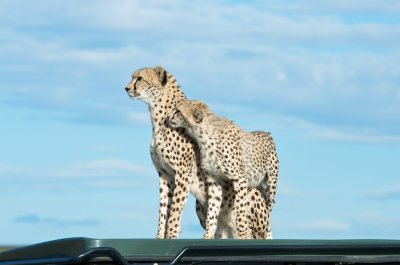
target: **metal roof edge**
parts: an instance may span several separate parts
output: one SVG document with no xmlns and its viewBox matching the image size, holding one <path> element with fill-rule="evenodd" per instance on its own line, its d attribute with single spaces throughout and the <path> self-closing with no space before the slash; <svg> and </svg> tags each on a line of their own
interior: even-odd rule
<svg viewBox="0 0 400 265">
<path fill-rule="evenodd" d="M 213 257 L 227 255 L 237 257 L 251 253 L 255 255 L 272 257 L 277 258 L 285 256 L 304 256 L 355 257 L 367 259 L 378 257 L 386 258 L 389 257 L 400 260 L 400 240 L 369 239 L 353 240 L 295 240 L 285 239 L 263 240 L 229 240 L 177 239 L 165 239 L 161 240 L 153 239 L 96 239 L 80 237 L 78 238 L 69 238 L 50 241 L 22 247 L 0 252 L 0 265 L 7 264 L 17 264 L 17 261 L 31 260 L 30 261 L 58 259 L 62 259 L 66 260 L 76 258 L 97 248 L 114 250 L 124 257 L 139 257 L 144 258 L 148 257 L 169 258 L 175 257 L 187 248 L 189 256 L 206 255 Z"/>
</svg>

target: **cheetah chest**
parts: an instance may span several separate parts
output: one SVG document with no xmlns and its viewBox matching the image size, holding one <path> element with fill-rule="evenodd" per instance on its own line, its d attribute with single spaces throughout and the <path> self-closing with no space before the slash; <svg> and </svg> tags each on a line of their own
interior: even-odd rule
<svg viewBox="0 0 400 265">
<path fill-rule="evenodd" d="M 164 138 L 157 135 L 154 135 L 150 146 L 150 151 L 152 160 L 157 169 L 162 171 L 168 175 L 171 176 L 175 175 L 174 174 L 174 166 L 167 153 L 165 149 L 166 148 L 165 143 L 162 139 Z"/>
<path fill-rule="evenodd" d="M 222 165 L 221 160 L 215 150 L 208 150 L 208 152 L 201 152 L 201 167 L 202 171 L 209 175 L 219 176 L 223 176 L 225 174 L 224 173 L 222 169 Z"/>
</svg>

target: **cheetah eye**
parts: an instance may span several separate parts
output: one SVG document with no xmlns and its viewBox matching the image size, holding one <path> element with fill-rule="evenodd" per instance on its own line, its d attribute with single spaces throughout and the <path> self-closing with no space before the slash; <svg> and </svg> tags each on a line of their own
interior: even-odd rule
<svg viewBox="0 0 400 265">
<path fill-rule="evenodd" d="M 139 81 L 142 80 L 142 77 L 138 76 L 137 78 L 136 76 L 136 79 L 134 83 L 134 86 L 136 86 Z"/>
<path fill-rule="evenodd" d="M 173 118 L 176 118 L 174 117 L 180 113 L 181 112 L 177 109 L 176 109 L 173 115 Z"/>
</svg>

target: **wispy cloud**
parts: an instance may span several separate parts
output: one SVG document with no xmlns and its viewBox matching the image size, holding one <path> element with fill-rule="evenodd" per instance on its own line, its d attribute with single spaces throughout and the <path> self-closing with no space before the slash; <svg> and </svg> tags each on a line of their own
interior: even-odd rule
<svg viewBox="0 0 400 265">
<path fill-rule="evenodd" d="M 362 197 L 370 200 L 379 201 L 385 201 L 400 200 L 400 185 L 393 185 L 395 186 L 379 189 L 375 191 L 366 194 Z"/>
<path fill-rule="evenodd" d="M 133 163 L 125 160 L 117 159 L 98 159 L 84 163 L 79 163 L 66 167 L 68 168 L 58 170 L 55 174 L 56 176 L 67 177 L 105 177 L 113 177 L 128 174 L 149 173 L 147 168 Z"/>
<path fill-rule="evenodd" d="M 352 227 L 350 223 L 343 221 L 331 219 L 324 219 L 320 220 L 313 220 L 300 222 L 294 225 L 296 228 L 305 230 L 322 231 L 349 231 Z"/>
<path fill-rule="evenodd" d="M 272 224 L 275 231 L 275 238 L 294 238 L 290 235 L 300 235 L 300 238 L 332 238 L 340 238 L 338 239 L 353 238 L 390 238 L 397 239 L 400 233 L 400 229 L 398 228 L 399 218 L 395 216 L 389 216 L 382 212 L 361 212 L 356 211 L 353 216 L 349 215 L 341 218 L 315 219 L 304 220 L 303 218 L 294 218 L 297 220 L 292 222 L 278 218 L 273 218 Z"/>
<path fill-rule="evenodd" d="M 352 222 L 348 220 L 343 220 L 334 218 L 320 219 L 305 219 L 301 217 L 291 221 L 280 218 L 273 218 L 273 226 L 275 229 L 275 231 L 285 231 L 286 233 L 292 231 L 291 233 L 299 235 L 304 235 L 308 238 L 319 238 L 328 236 L 331 237 L 343 237 L 343 235 L 350 232 L 353 228 Z M 275 233 L 275 236 L 282 237 Z"/>
<path fill-rule="evenodd" d="M 24 175 L 30 172 L 33 174 L 42 173 L 38 174 L 43 176 L 76 177 L 93 177 L 114 176 L 127 174 L 140 173 L 144 174 L 148 173 L 148 168 L 142 165 L 133 163 L 133 162 L 118 158 L 106 158 L 102 159 L 97 159 L 85 162 L 64 165 L 64 166 L 41 168 L 40 166 L 36 167 L 25 165 L 18 166 L 10 164 L 0 164 L 0 175 L 6 176 L 11 174 L 16 175 Z"/>
<path fill-rule="evenodd" d="M 3 175 L 14 175 L 19 174 L 24 171 L 20 168 L 20 167 L 12 165 L 1 163 L 0 164 L 0 176 Z"/>
<path fill-rule="evenodd" d="M 360 232 L 366 234 L 370 234 L 370 237 L 381 238 L 390 238 L 397 239 L 400 235 L 400 229 L 398 224 L 400 223 L 400 219 L 397 215 L 390 212 L 385 212 L 378 210 L 371 210 L 359 213 L 353 219 L 354 226 L 355 230 L 354 232 Z"/>
<path fill-rule="evenodd" d="M 90 99 L 82 100 L 78 94 L 76 94 L 68 88 L 56 88 L 51 92 L 42 91 L 38 94 L 34 89 L 21 92 L 6 92 L 0 99 L 0 103 L 10 108 L 17 108 L 26 110 L 24 118 L 31 120 L 49 120 L 59 122 L 64 122 L 83 125 L 114 126 L 150 126 L 150 120 L 148 112 L 133 110 L 131 104 L 136 105 L 138 102 L 131 103 L 127 97 L 126 102 L 120 106 L 115 106 L 106 102 L 93 104 Z M 120 94 L 125 97 L 123 89 L 121 85 Z M 8 97 L 7 94 L 14 94 Z"/>
<path fill-rule="evenodd" d="M 105 153 L 113 153 L 121 151 L 124 148 L 122 147 L 117 145 L 105 144 L 99 144 L 95 145 L 88 147 L 88 150 L 96 152 Z"/>
<path fill-rule="evenodd" d="M 400 50 L 395 44 L 399 42 L 400 21 L 396 20 L 388 23 L 378 18 L 392 16 L 399 10 L 399 5 L 393 1 L 366 3 L 354 1 L 344 4 L 314 1 L 305 4 L 301 1 L 294 3 L 261 2 L 235 3 L 210 1 L 206 4 L 198 2 L 173 1 L 166 4 L 161 1 L 150 1 L 139 4 L 133 1 L 106 2 L 93 1 L 83 2 L 75 1 L 37 4 L 21 11 L 12 1 L 5 4 L 3 20 L 9 24 L 11 29 L 2 29 L 5 41 L 0 45 L 6 60 L 10 62 L 0 67 L 16 76 L 39 76 L 41 81 L 47 80 L 36 87 L 26 86 L 30 82 L 0 83 L 0 90 L 6 90 L 10 106 L 28 106 L 35 108 L 51 105 L 51 115 L 41 117 L 83 124 L 116 125 L 131 123 L 148 124 L 144 113 L 131 113 L 127 104 L 121 107 L 122 81 L 125 72 L 127 83 L 131 71 L 139 67 L 163 64 L 184 83 L 183 89 L 192 97 L 218 101 L 223 98 L 227 103 L 251 104 L 260 112 L 265 108 L 292 115 L 300 110 L 305 118 L 323 117 L 330 122 L 346 122 L 371 123 L 371 127 L 381 128 L 387 132 L 386 141 L 396 140 L 400 115 L 398 81 L 400 70 L 397 59 Z M 122 78 L 112 80 L 110 87 L 121 86 L 121 90 L 105 89 L 98 93 L 100 87 L 105 88 L 106 76 Z M 350 138 L 359 136 L 335 132 L 323 137 L 340 138 Z M 365 134 L 362 141 L 381 141 L 373 135 Z M 357 21 L 347 21 L 348 14 L 356 14 Z M 56 26 L 65 27 L 65 33 L 54 30 Z M 91 105 L 93 101 L 101 102 L 103 107 Z M 17 12 L 9 17 L 7 10 Z M 24 20 L 16 20 L 17 16 L 23 16 Z M 22 24 L 25 29 L 23 33 L 19 30 Z M 114 38 L 103 38 L 111 33 Z M 67 83 L 60 87 L 59 80 Z M 86 96 L 93 100 L 80 100 Z M 192 31 L 187 28 L 196 28 L 200 30 Z M 25 93 L 20 92 L 22 86 Z"/>
<path fill-rule="evenodd" d="M 312 139 L 332 142 L 357 143 L 373 144 L 392 143 L 396 144 L 400 143 L 400 135 L 394 127 L 393 132 L 389 133 L 378 128 L 366 125 L 351 125 L 344 121 L 337 121 L 333 122 L 327 121 L 309 121 L 306 117 L 285 115 L 273 113 L 262 113 L 255 114 L 244 111 L 241 113 L 235 115 L 252 130 L 260 129 L 273 131 L 278 130 L 282 130 L 294 132 L 299 137 L 304 137 Z"/>
<path fill-rule="evenodd" d="M 40 191 L 44 190 L 49 191 L 65 191 L 69 192 L 83 189 L 98 190 L 113 190 L 130 189 L 140 187 L 144 187 L 148 185 L 148 180 L 153 172 L 151 168 L 122 159 L 118 158 L 106 158 L 104 159 L 97 159 L 89 161 L 69 164 L 56 166 L 50 166 L 12 165 L 4 164 L 0 165 L 0 176 L 2 177 L 3 183 L 0 188 L 4 192 L 20 191 L 26 189 Z"/>
<path fill-rule="evenodd" d="M 99 225 L 99 221 L 98 221 L 94 219 L 62 219 L 51 217 L 44 217 L 34 214 L 28 214 L 26 215 L 21 215 L 14 218 L 14 222 L 21 224 L 38 225 L 47 225 L 63 227 L 88 226 L 95 226 Z"/>
<path fill-rule="evenodd" d="M 400 143 L 400 134 L 387 134 L 383 132 L 380 132 L 373 128 L 352 127 L 328 125 L 322 125 L 310 122 L 302 121 L 297 122 L 297 128 L 303 130 L 305 134 L 312 138 L 329 141 L 344 142 L 369 143 Z"/>
</svg>

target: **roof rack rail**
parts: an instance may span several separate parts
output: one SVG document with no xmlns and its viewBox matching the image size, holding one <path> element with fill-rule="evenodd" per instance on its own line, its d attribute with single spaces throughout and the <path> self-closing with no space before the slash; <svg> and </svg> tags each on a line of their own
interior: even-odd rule
<svg viewBox="0 0 400 265">
<path fill-rule="evenodd" d="M 370 263 L 381 264 L 391 262 L 400 263 L 400 246 L 398 245 L 338 245 L 316 245 L 312 246 L 306 245 L 286 245 L 282 246 L 266 245 L 244 245 L 238 246 L 189 246 L 182 249 L 172 260 L 170 264 L 174 265 L 178 264 L 182 261 L 210 261 L 219 262 L 223 261 L 228 262 L 281 262 L 293 264 L 293 263 L 311 263 L 320 262 L 336 264 L 349 263 L 357 264 L 358 263 Z"/>
<path fill-rule="evenodd" d="M 191 264 L 195 263 L 216 264 L 270 264 L 274 265 L 301 264 L 322 264 L 326 265 L 349 264 L 400 264 L 400 240 L 210 240 L 168 239 L 161 240 L 149 239 L 106 239 L 71 238 L 51 241 L 4 251 L 0 251 L 0 265 L 32 265 L 101 264 L 123 265 L 142 264 Z"/>
<path fill-rule="evenodd" d="M 113 248 L 109 247 L 97 247 L 91 249 L 75 258 L 73 261 L 74 264 L 79 264 L 83 263 L 88 262 L 96 258 L 110 258 L 115 264 L 120 265 L 129 265 L 129 262 L 125 260 L 125 259 L 118 251 Z"/>
</svg>

